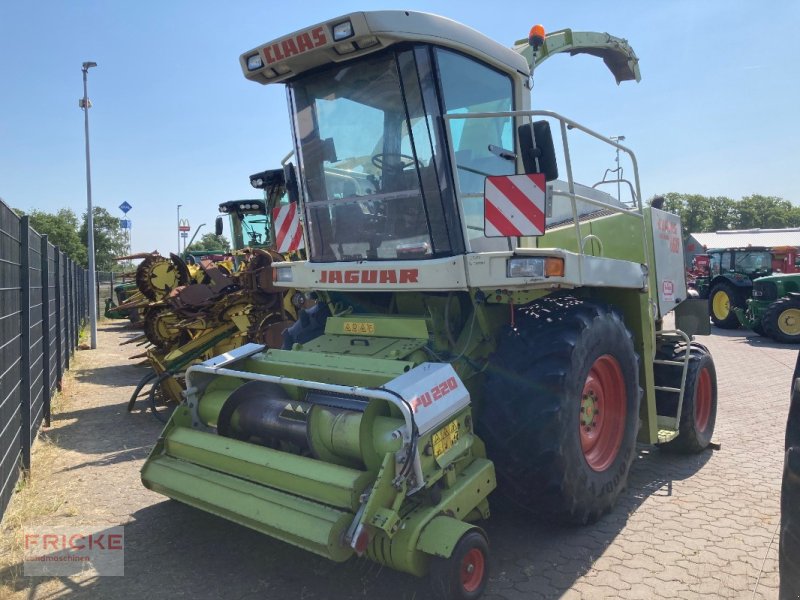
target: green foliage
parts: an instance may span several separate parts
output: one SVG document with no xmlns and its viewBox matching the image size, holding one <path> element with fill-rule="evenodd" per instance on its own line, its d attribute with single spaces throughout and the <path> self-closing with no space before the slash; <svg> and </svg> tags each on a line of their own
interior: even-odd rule
<svg viewBox="0 0 800 600">
<path fill-rule="evenodd" d="M 63 208 L 54 213 L 35 210 L 29 214 L 31 228 L 41 234 L 47 234 L 49 242 L 56 246 L 79 265 L 85 268 L 88 266 L 88 242 L 86 213 L 80 220 L 71 209 Z M 120 266 L 112 259 L 126 252 L 125 234 L 120 228 L 120 220 L 101 207 L 93 207 L 95 242 L 96 270 L 101 271 L 119 270 Z M 20 216 L 25 216 L 24 210 L 13 209 Z"/>
<path fill-rule="evenodd" d="M 213 233 L 205 233 L 198 241 L 194 242 L 185 249 L 188 251 L 211 251 L 226 252 L 230 250 L 230 242 L 222 235 L 218 236 Z"/>
<path fill-rule="evenodd" d="M 684 238 L 688 238 L 689 234 L 734 229 L 751 229 L 755 228 L 774 229 L 800 227 L 800 206 L 793 205 L 790 201 L 776 197 L 757 195 L 747 196 L 738 201 L 722 196 L 704 196 L 696 194 L 682 194 L 672 192 L 665 195 L 664 210 L 680 215 L 682 221 Z"/>
<path fill-rule="evenodd" d="M 53 214 L 42 211 L 35 210 L 30 213 L 30 225 L 34 230 L 43 235 L 48 235 L 48 241 L 56 246 L 74 261 L 85 268 L 87 261 L 87 250 L 78 233 L 79 221 L 73 210 L 62 208 L 57 213 Z"/>
<path fill-rule="evenodd" d="M 733 224 L 735 229 L 745 229 L 758 227 L 763 228 L 780 228 L 800 226 L 800 207 L 794 205 L 789 201 L 778 197 L 754 195 L 744 197 L 739 203 L 737 214 Z"/>
<path fill-rule="evenodd" d="M 111 271 L 118 266 L 114 258 L 125 254 L 127 249 L 125 235 L 120 226 L 120 219 L 111 215 L 105 208 L 93 206 L 95 261 L 97 271 Z M 85 214 L 80 229 L 80 238 L 83 244 L 88 247 L 87 218 Z"/>
</svg>

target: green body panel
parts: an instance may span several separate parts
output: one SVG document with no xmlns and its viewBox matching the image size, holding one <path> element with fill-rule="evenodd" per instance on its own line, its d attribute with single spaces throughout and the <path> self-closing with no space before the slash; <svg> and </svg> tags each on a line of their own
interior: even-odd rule
<svg viewBox="0 0 800 600">
<path fill-rule="evenodd" d="M 203 466 L 209 469 L 231 475 L 338 508 L 354 511 L 359 504 L 359 496 L 371 480 L 368 473 L 240 441 L 188 428 L 175 428 L 164 439 L 164 452 L 171 457 Z"/>
<path fill-rule="evenodd" d="M 422 532 L 416 548 L 427 554 L 449 559 L 456 544 L 461 537 L 472 530 L 479 530 L 475 525 L 446 516 L 438 516 L 429 523 Z"/>
<path fill-rule="evenodd" d="M 352 555 L 352 550 L 339 542 L 352 520 L 352 514 L 344 511 L 236 477 L 168 456 L 162 455 L 148 460 L 142 471 L 142 482 L 150 489 L 200 509 L 256 530 L 336 561 L 344 561 Z"/>
<path fill-rule="evenodd" d="M 594 235 L 601 239 L 601 243 L 591 239 L 587 240 L 583 250 L 585 254 L 643 263 L 645 258 L 643 250 L 642 219 L 628 214 L 614 214 L 589 221 L 585 221 L 580 224 L 580 230 L 582 238 L 588 235 Z M 535 238 L 536 242 L 530 245 L 541 248 L 559 248 L 575 252 L 579 252 L 575 224 L 568 224 L 548 231 L 545 235 Z M 532 238 L 525 238 L 526 242 Z"/>
<path fill-rule="evenodd" d="M 268 374 L 329 383 L 370 387 L 379 386 L 409 370 L 414 365 L 410 362 L 350 354 L 337 354 L 329 353 L 322 349 L 315 351 L 304 351 L 306 346 L 299 350 L 289 351 L 272 349 L 248 359 L 241 368 L 249 372 Z M 338 343 L 338 338 L 329 340 L 333 345 Z"/>
</svg>

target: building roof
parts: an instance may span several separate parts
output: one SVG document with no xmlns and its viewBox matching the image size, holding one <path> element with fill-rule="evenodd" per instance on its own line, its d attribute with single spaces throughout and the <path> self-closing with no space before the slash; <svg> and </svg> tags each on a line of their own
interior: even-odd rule
<svg viewBox="0 0 800 600">
<path fill-rule="evenodd" d="M 731 230 L 703 233 L 691 233 L 690 237 L 707 249 L 718 248 L 745 248 L 749 246 L 773 248 L 783 246 L 793 246 L 800 247 L 800 228 L 789 228 L 787 229 L 763 229 Z"/>
</svg>

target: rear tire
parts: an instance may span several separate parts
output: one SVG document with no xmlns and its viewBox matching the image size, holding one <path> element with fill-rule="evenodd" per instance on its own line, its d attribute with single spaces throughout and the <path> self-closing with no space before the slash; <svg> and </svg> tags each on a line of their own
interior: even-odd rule
<svg viewBox="0 0 800 600">
<path fill-rule="evenodd" d="M 660 445 L 662 449 L 684 453 L 698 453 L 705 449 L 711 441 L 715 425 L 717 409 L 717 381 L 714 363 L 709 351 L 703 346 L 693 342 L 689 350 L 690 354 L 678 436 L 671 441 Z M 655 365 L 655 376 L 658 384 L 679 388 L 681 381 L 681 369 L 673 366 Z M 678 395 L 672 392 L 656 391 L 657 414 L 671 417 L 677 413 Z M 671 352 L 660 356 L 669 360 L 680 361 L 684 359 L 686 348 L 684 343 L 673 347 Z"/>
<path fill-rule="evenodd" d="M 765 335 L 781 343 L 800 343 L 800 299 L 791 296 L 787 296 L 772 303 L 765 312 L 762 321 Z"/>
<path fill-rule="evenodd" d="M 724 281 L 714 285 L 709 294 L 709 312 L 712 322 L 718 327 L 725 329 L 734 329 L 738 328 L 740 324 L 738 318 L 733 310 L 734 307 L 744 308 L 744 302 L 739 291 L 730 283 Z"/>
<path fill-rule="evenodd" d="M 431 584 L 438 599 L 445 600 L 477 600 L 483 593 L 488 581 L 489 572 L 488 555 L 488 544 L 484 535 L 479 531 L 472 530 L 466 533 L 461 537 L 454 548 L 450 558 L 432 558 L 430 572 Z"/>
<path fill-rule="evenodd" d="M 486 443 L 488 453 L 495 463 L 500 493 L 512 503 L 528 510 L 547 513 L 575 523 L 593 522 L 609 510 L 624 487 L 634 455 L 639 419 L 638 357 L 634 350 L 632 338 L 619 313 L 607 306 L 570 297 L 548 297 L 515 310 L 515 325 L 500 341 L 487 373 L 486 397 L 478 425 L 478 433 Z"/>
</svg>

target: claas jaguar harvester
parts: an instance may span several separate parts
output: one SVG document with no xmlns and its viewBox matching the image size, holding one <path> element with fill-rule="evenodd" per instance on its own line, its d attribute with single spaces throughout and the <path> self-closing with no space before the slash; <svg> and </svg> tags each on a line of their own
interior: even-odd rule
<svg viewBox="0 0 800 600">
<path fill-rule="evenodd" d="M 489 497 L 517 509 L 580 523 L 592 522 L 610 510 L 626 481 L 638 441 L 698 452 L 709 444 L 716 413 L 716 375 L 709 351 L 691 340 L 693 326 L 709 328 L 704 304 L 686 300 L 680 222 L 676 216 L 642 205 L 635 157 L 630 150 L 558 114 L 529 108 L 533 66 L 559 51 L 600 56 L 619 81 L 639 78 L 636 56 L 625 41 L 608 35 L 562 31 L 545 37 L 540 27 L 511 50 L 454 21 L 429 14 L 391 11 L 353 13 L 270 42 L 241 56 L 245 77 L 260 83 L 287 85 L 297 168 L 288 167 L 289 192 L 302 217 L 308 260 L 274 263 L 276 285 L 301 289 L 318 300 L 286 333 L 282 350 L 248 345 L 188 369 L 185 401 L 174 413 L 142 470 L 149 488 L 339 562 L 356 554 L 418 576 L 428 574 L 441 597 L 477 598 L 488 580 L 488 542 L 479 522 L 489 516 Z M 629 156 L 634 167 L 631 200 L 625 202 L 572 179 L 578 165 L 570 142 L 577 134 Z M 675 308 L 678 330 L 662 330 L 663 317 Z"/>
</svg>

